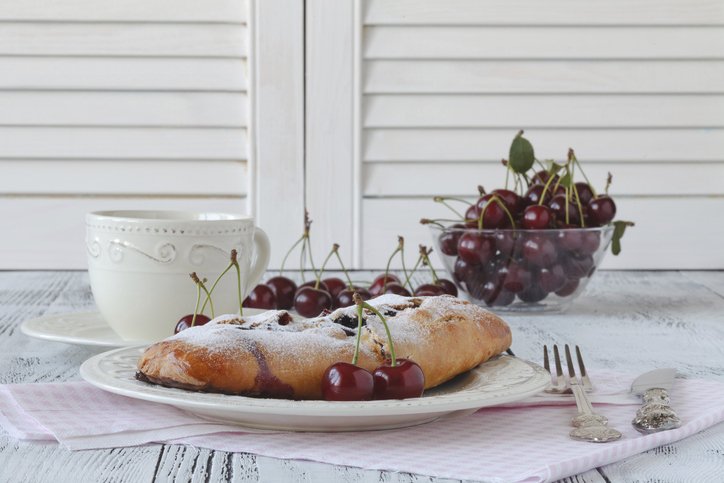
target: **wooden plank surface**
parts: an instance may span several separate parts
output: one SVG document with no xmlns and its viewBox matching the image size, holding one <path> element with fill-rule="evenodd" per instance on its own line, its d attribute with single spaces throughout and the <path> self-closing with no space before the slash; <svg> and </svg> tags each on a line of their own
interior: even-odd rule
<svg viewBox="0 0 724 483">
<path fill-rule="evenodd" d="M 454 27 L 427 25 L 423 26 L 381 26 L 367 27 L 365 32 L 364 59 L 586 59 L 611 59 L 650 58 L 671 59 L 722 58 L 724 54 L 724 29 L 717 27 L 704 28 L 700 27 L 590 27 L 562 26 L 544 27 L 482 26 Z M 531 39 L 535 39 L 535 46 L 531 45 Z M 461 17 L 468 12 L 460 12 Z"/>
<path fill-rule="evenodd" d="M 514 332 L 514 349 L 519 356 L 537 361 L 542 344 L 576 342 L 584 347 L 592 378 L 599 367 L 630 372 L 633 367 L 641 371 L 659 366 L 663 359 L 688 376 L 724 380 L 719 362 L 724 356 L 724 336 L 718 316 L 724 308 L 724 298 L 691 279 L 702 275 L 697 272 L 601 272 L 592 280 L 587 292 L 566 316 L 506 316 Z M 420 483 L 424 482 L 447 483 L 451 481 L 410 474 L 382 472 L 303 461 L 280 460 L 247 454 L 236 454 L 172 445 L 151 445 L 134 448 L 69 452 L 56 445 L 19 442 L 0 432 L 0 481 L 64 482 L 91 481 L 144 482 L 169 481 L 217 481 L 232 482 L 287 481 Z M 45 314 L 87 310 L 93 306 L 86 273 L 80 272 L 0 272 L 0 382 L 9 383 L 78 380 L 77 368 L 82 361 L 101 350 L 35 340 L 22 335 L 17 328 L 23 320 Z M 650 483 L 667 481 L 719 482 L 724 440 L 724 425 L 721 424 L 689 438 L 562 481 L 568 483 L 639 482 Z M 718 284 L 724 282 L 724 272 L 707 272 Z M 354 277 L 371 279 L 371 273 L 357 272 Z"/>
<path fill-rule="evenodd" d="M 4 22 L 0 28 L 0 55 L 57 56 L 150 56 L 191 57 L 195 56 L 214 57 L 245 57 L 248 52 L 246 27 L 242 25 L 228 24 L 215 24 L 97 23 L 40 23 L 26 22 L 18 23 Z"/>
<path fill-rule="evenodd" d="M 248 123 L 248 99 L 244 92 L 91 92 L 27 91 L 0 91 L 0 125 L 25 126 L 106 126 L 129 127 L 246 127 Z"/>
<path fill-rule="evenodd" d="M 682 25 L 724 25 L 724 6 L 719 0 L 639 0 L 632 2 L 625 0 L 614 0 L 587 3 L 584 8 L 577 0 L 548 0 L 544 8 L 540 8 L 540 2 L 533 0 L 489 0 L 482 2 L 475 0 L 428 0 L 423 4 L 417 0 L 365 0 L 365 24 L 370 25 L 507 25 Z"/>
<path fill-rule="evenodd" d="M 21 2 L 0 2 L 0 21 L 38 21 L 129 22 L 224 22 L 245 23 L 248 16 L 248 0 L 207 0 L 200 2 L 193 0 L 155 0 L 151 2 L 144 0 L 127 0 L 120 2 L 113 0 L 65 0 L 61 1 L 35 0 L 25 0 Z"/>
<path fill-rule="evenodd" d="M 247 87 L 247 68 L 245 59 L 190 58 L 162 58 L 118 57 L 114 58 L 94 57 L 20 57 L 6 56 L 0 58 L 0 90 L 109 90 L 132 91 L 140 90 L 161 91 L 245 91 Z"/>
<path fill-rule="evenodd" d="M 453 95 L 369 95 L 365 96 L 364 128 L 485 128 L 524 127 L 528 129 L 537 127 L 554 128 L 603 128 L 608 127 L 629 128 L 676 127 L 724 127 L 724 95 L 652 95 L 640 96 L 618 95 Z"/>
<path fill-rule="evenodd" d="M 722 93 L 724 89 L 724 60 L 690 60 L 676 61 L 660 60 L 602 61 L 598 60 L 564 61 L 496 61 L 452 60 L 427 61 L 415 60 L 371 60 L 366 62 L 366 69 L 364 89 L 365 93 L 447 93 L 464 94 L 487 93 L 594 93 L 627 94 L 678 93 Z"/>
</svg>

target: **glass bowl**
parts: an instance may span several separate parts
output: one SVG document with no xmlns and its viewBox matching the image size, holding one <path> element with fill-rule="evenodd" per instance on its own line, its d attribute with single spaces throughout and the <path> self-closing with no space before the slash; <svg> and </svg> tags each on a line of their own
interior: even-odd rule
<svg viewBox="0 0 724 483">
<path fill-rule="evenodd" d="M 600 263 L 611 241 L 614 229 L 611 224 L 603 227 L 536 230 L 510 229 L 477 229 L 456 225 L 449 227 L 430 225 L 434 245 L 450 277 L 471 302 L 497 312 L 563 312 L 581 294 Z"/>
</svg>

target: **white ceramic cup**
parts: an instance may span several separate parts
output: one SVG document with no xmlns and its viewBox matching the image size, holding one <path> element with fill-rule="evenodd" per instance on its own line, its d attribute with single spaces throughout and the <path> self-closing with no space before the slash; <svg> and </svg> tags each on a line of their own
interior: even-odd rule
<svg viewBox="0 0 724 483">
<path fill-rule="evenodd" d="M 86 217 L 86 246 L 91 288 L 98 308 L 109 325 L 124 339 L 134 341 L 156 341 L 172 335 L 176 324 L 181 317 L 194 311 L 197 289 L 189 274 L 195 272 L 210 285 L 229 264 L 231 249 L 237 249 L 241 275 L 242 298 L 257 284 L 268 265 L 270 250 L 268 236 L 255 225 L 251 217 L 237 214 L 139 210 L 135 211 L 107 211 L 88 213 Z M 216 287 L 212 298 L 216 314 L 238 313 L 239 307 L 236 271 L 232 268 Z M 206 314 L 211 315 L 207 305 Z"/>
</svg>

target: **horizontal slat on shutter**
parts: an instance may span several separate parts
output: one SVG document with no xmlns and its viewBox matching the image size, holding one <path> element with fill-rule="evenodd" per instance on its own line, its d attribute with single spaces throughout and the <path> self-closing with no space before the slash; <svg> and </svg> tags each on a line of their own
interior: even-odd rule
<svg viewBox="0 0 724 483">
<path fill-rule="evenodd" d="M 364 93 L 604 93 L 724 93 L 724 61 L 492 61 L 465 61 L 374 60 L 366 62 Z"/>
<path fill-rule="evenodd" d="M 499 163 L 458 163 L 450 162 L 442 166 L 432 163 L 367 163 L 364 170 L 364 196 L 371 197 L 431 196 L 440 195 L 469 196 L 477 194 L 477 184 L 492 189 L 504 186 L 506 169 Z M 608 172 L 613 173 L 613 182 L 610 191 L 613 195 L 716 195 L 724 193 L 724 163 L 635 163 L 583 163 L 587 176 L 597 189 L 604 189 Z M 583 182 L 583 176 L 578 172 L 575 179 Z M 514 186 L 512 177 L 509 186 Z"/>
<path fill-rule="evenodd" d="M 0 55 L 113 56 L 168 56 L 245 57 L 247 53 L 247 34 L 246 27 L 242 25 L 224 24 L 218 25 L 206 24 L 106 23 L 99 24 L 85 23 L 3 23 L 0 27 Z"/>
<path fill-rule="evenodd" d="M 0 57 L 0 90 L 4 89 L 95 90 L 159 90 L 244 91 L 247 87 L 247 76 L 246 61 L 242 59 L 235 59 L 115 58 L 28 57 Z"/>
<path fill-rule="evenodd" d="M 0 160 L 0 193 L 6 194 L 40 195 L 100 195 L 111 196 L 130 195 L 199 196 L 216 197 L 241 196 L 246 194 L 248 182 L 247 164 L 244 160 L 231 161 L 196 160 L 192 161 L 132 160 L 100 160 L 79 161 L 71 160 Z"/>
<path fill-rule="evenodd" d="M 70 21 L 131 22 L 135 21 L 146 22 L 231 22 L 242 23 L 248 20 L 248 0 L 122 0 L 64 0 L 60 1 L 38 0 L 0 1 L 0 20 L 20 21 Z"/>
<path fill-rule="evenodd" d="M 487 127 L 516 129 L 520 127 L 618 127 L 724 127 L 724 95 L 653 95 L 641 96 L 619 95 L 583 95 L 577 96 L 553 95 L 370 95 L 365 97 L 365 127 L 447 127 L 452 128 Z"/>
<path fill-rule="evenodd" d="M 0 158 L 66 158 L 75 159 L 82 158 L 93 159 L 97 158 L 180 159 L 221 159 L 236 160 L 246 156 L 247 148 L 247 131 L 243 129 L 179 129 L 157 128 L 58 128 L 0 127 Z"/>
<path fill-rule="evenodd" d="M 724 25 L 724 4 L 718 0 L 631 0 L 612 0 L 582 3 L 577 0 L 548 0 L 543 4 L 537 0 L 427 0 L 423 2 L 416 0 L 370 0 L 365 2 L 364 23 L 368 25 L 428 24 L 435 25 L 539 25 L 543 24 L 566 25 Z"/>
<path fill-rule="evenodd" d="M 602 266 L 606 268 L 645 269 L 724 269 L 724 252 L 721 248 L 721 241 L 724 237 L 724 223 L 703 222 L 703 220 L 720 220 L 724 204 L 723 197 L 697 198 L 666 197 L 662 198 L 619 198 L 617 218 L 636 221 L 636 226 L 627 231 L 622 242 L 623 250 L 618 257 L 607 254 Z M 406 245 L 415 246 L 421 243 L 430 246 L 432 241 L 428 228 L 419 224 L 419 218 L 449 217 L 447 209 L 429 199 L 366 199 L 363 203 L 363 224 L 375 228 L 363 231 L 363 267 L 368 268 L 381 268 L 397 243 L 397 235 L 404 234 Z M 408 266 L 415 262 L 409 254 Z"/>
<path fill-rule="evenodd" d="M 206 211 L 240 213 L 246 213 L 246 200 L 242 197 L 229 198 L 225 199 L 201 197 L 170 198 L 134 197 L 19 197 L 0 197 L 0 217 L 11 229 L 5 230 L 0 240 L 0 266 L 4 269 L 77 269 L 86 267 L 85 230 L 85 214 L 90 211 L 128 209 Z"/>
<path fill-rule="evenodd" d="M 377 26 L 367 28 L 365 33 L 364 54 L 365 59 L 638 59 L 675 59 L 722 58 L 724 54 L 724 28 L 718 27 L 703 28 L 699 27 L 552 27 L 470 26 L 466 27 L 422 26 Z"/>
<path fill-rule="evenodd" d="M 244 127 L 248 123 L 247 96 L 241 93 L 183 92 L 118 92 L 0 91 L 0 125 L 46 125 L 127 126 Z"/>
<path fill-rule="evenodd" d="M 553 157 L 559 159 L 565 156 L 569 147 L 574 148 L 580 159 L 588 161 L 724 161 L 724 131 L 720 129 L 617 129 L 595 130 L 556 129 L 550 130 L 526 130 L 526 136 L 532 143 L 539 159 Z M 366 129 L 364 135 L 363 159 L 370 161 L 497 161 L 507 156 L 509 146 L 516 132 L 510 129 Z"/>
</svg>

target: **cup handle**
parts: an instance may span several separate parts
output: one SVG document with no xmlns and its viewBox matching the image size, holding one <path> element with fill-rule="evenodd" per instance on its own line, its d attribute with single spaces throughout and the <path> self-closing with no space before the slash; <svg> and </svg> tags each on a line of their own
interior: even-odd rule
<svg viewBox="0 0 724 483">
<path fill-rule="evenodd" d="M 267 268 L 270 258 L 270 243 L 267 235 L 260 227 L 255 227 L 254 236 L 254 250 L 255 258 L 253 264 L 250 268 L 250 272 L 247 281 L 245 295 L 248 295 L 249 290 L 258 284 L 260 280 Z"/>
</svg>

